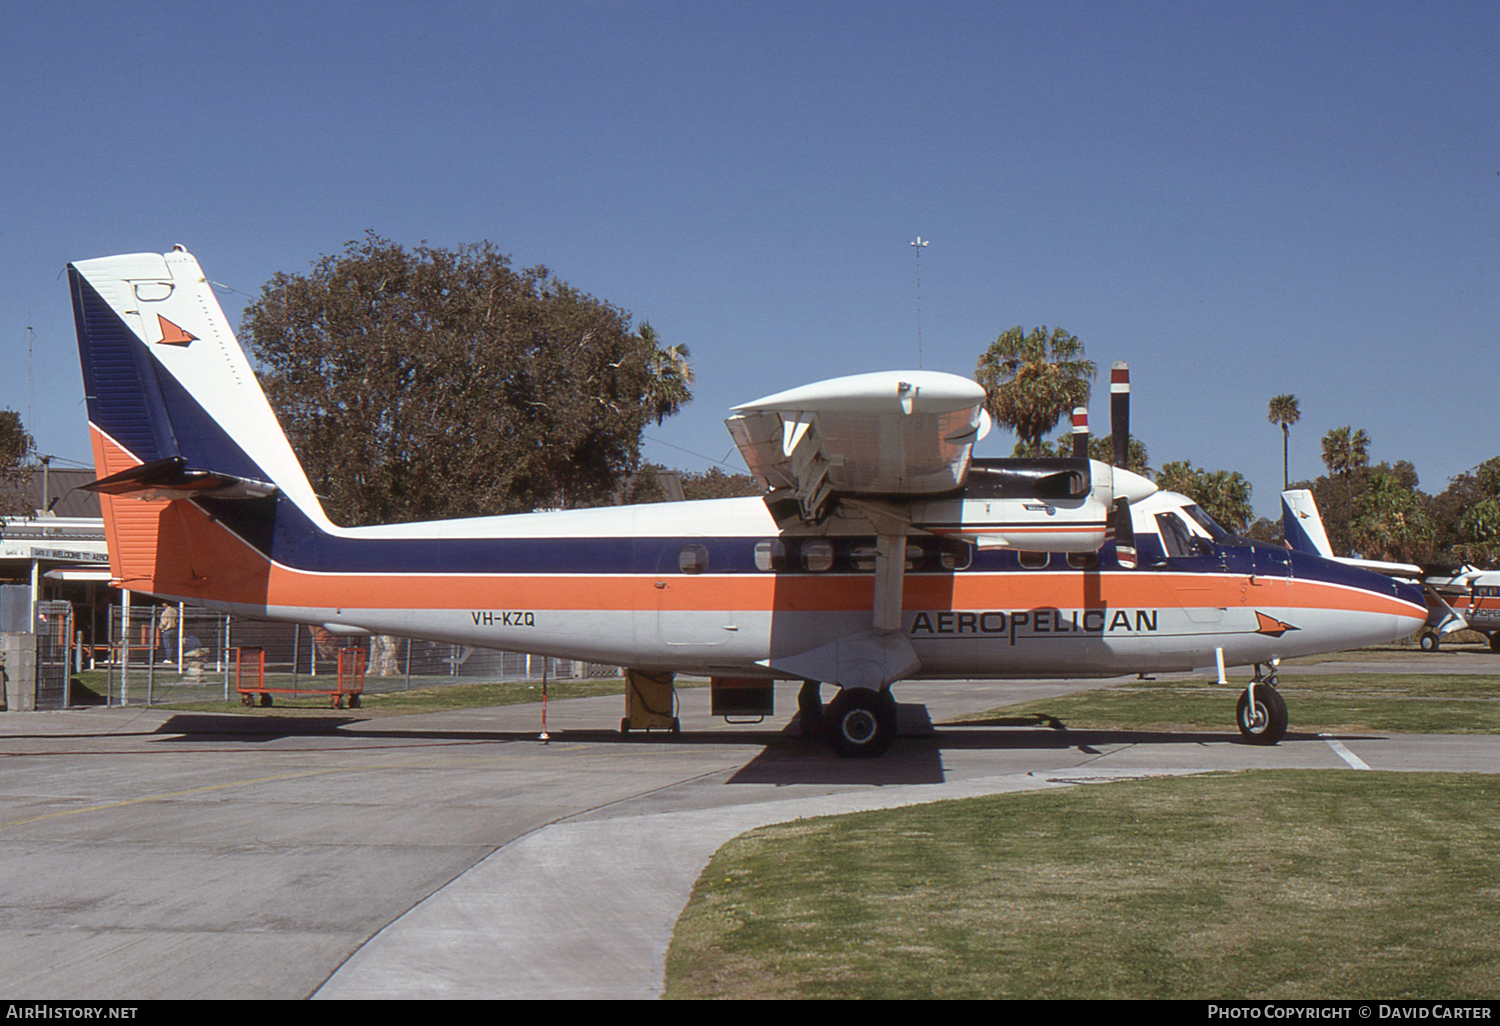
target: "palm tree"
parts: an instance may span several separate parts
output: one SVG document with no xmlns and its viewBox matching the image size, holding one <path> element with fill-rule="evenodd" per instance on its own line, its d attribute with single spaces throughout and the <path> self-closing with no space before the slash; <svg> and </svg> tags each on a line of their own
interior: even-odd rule
<svg viewBox="0 0 1500 1026">
<path fill-rule="evenodd" d="M 1325 511 L 1325 524 L 1329 526 L 1338 525 L 1329 537 L 1336 551 L 1346 550 L 1352 542 L 1352 526 L 1355 519 L 1353 474 L 1368 467 L 1369 435 L 1362 429 L 1355 430 L 1349 425 L 1329 430 L 1322 440 L 1323 460 L 1333 478 L 1339 481 L 1341 486 L 1337 493 L 1340 511 Z"/>
<path fill-rule="evenodd" d="M 1042 439 L 1074 407 L 1086 404 L 1096 369 L 1094 362 L 1083 359 L 1083 343 L 1060 327 L 1049 333 L 1045 326 L 1033 329 L 1028 335 L 1019 325 L 1003 332 L 978 360 L 975 379 L 986 389 L 986 409 L 995 421 L 1012 429 L 1023 443 L 1028 443 L 1034 455 L 1040 454 Z"/>
<path fill-rule="evenodd" d="M 1368 455 L 1369 437 L 1363 429 L 1354 430 L 1350 425 L 1330 430 L 1322 439 L 1323 459 L 1331 474 L 1346 478 L 1354 471 L 1368 467 Z"/>
<path fill-rule="evenodd" d="M 1268 408 L 1268 420 L 1274 424 L 1279 424 L 1283 432 L 1283 450 L 1284 490 L 1289 487 L 1288 453 L 1289 445 L 1289 426 L 1298 422 L 1300 418 L 1300 414 L 1297 397 L 1291 394 L 1284 394 L 1273 397 L 1270 401 Z"/>
<path fill-rule="evenodd" d="M 659 424 L 668 416 L 675 413 L 692 398 L 690 387 L 695 379 L 688 360 L 690 353 L 688 347 L 682 343 L 663 347 L 658 333 L 648 322 L 642 322 L 638 329 L 638 336 L 645 345 L 648 374 L 646 397 L 648 408 Z"/>
</svg>

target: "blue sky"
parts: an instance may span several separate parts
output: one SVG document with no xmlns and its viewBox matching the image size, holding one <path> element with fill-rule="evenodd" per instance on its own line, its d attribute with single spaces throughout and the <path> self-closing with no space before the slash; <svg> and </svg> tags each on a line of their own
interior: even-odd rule
<svg viewBox="0 0 1500 1026">
<path fill-rule="evenodd" d="M 1132 363 L 1134 428 L 1154 457 L 1245 472 L 1259 513 L 1275 515 L 1281 468 L 1279 431 L 1265 419 L 1270 396 L 1295 392 L 1304 416 L 1292 433 L 1292 476 L 1316 475 L 1321 434 L 1346 423 L 1369 431 L 1374 459 L 1412 459 L 1427 491 L 1500 451 L 1500 47 L 1500 5 L 1489 3 L 757 3 L 76 3 L 3 5 L 7 60 L 0 62 L 0 341 L 7 358 L 0 403 L 24 412 L 43 452 L 87 459 L 86 423 L 63 266 L 74 259 L 187 245 L 212 279 L 252 295 L 276 271 L 297 271 L 370 229 L 403 243 L 492 240 L 521 266 L 543 263 L 574 285 L 626 308 L 693 352 L 697 399 L 679 416 L 648 430 L 647 459 L 698 470 L 733 450 L 721 423 L 730 405 L 825 376 L 916 365 L 917 320 L 912 239 L 921 234 L 923 366 L 969 375 L 986 345 L 1010 325 L 1064 325 L 1103 369 L 1119 358 Z M 1008 455 L 1012 439 L 997 431 L 980 452 Z M 28 324 L 36 331 L 30 387 L 25 373 Z M 1105 423 L 1106 387 L 1095 387 L 1095 423 Z M 236 323 L 245 295 L 226 293 L 225 308 Z"/>
</svg>

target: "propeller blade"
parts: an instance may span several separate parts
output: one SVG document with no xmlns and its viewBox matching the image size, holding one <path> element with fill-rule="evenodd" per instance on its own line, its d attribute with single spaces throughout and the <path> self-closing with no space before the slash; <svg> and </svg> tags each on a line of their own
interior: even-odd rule
<svg viewBox="0 0 1500 1026">
<path fill-rule="evenodd" d="M 1077 459 L 1087 459 L 1089 455 L 1089 441 L 1090 435 L 1088 423 L 1088 412 L 1086 407 L 1076 407 L 1072 412 L 1071 419 L 1072 429 L 1073 457 Z"/>
<path fill-rule="evenodd" d="M 1128 569 L 1136 567 L 1138 559 L 1129 500 L 1122 497 L 1115 500 L 1111 522 L 1116 547 L 1117 559 L 1121 566 Z"/>
<path fill-rule="evenodd" d="M 1110 385 L 1111 401 L 1111 426 L 1114 454 L 1114 466 L 1127 467 L 1129 432 L 1129 412 L 1130 390 L 1128 364 L 1122 361 L 1118 361 L 1112 364 Z"/>
</svg>

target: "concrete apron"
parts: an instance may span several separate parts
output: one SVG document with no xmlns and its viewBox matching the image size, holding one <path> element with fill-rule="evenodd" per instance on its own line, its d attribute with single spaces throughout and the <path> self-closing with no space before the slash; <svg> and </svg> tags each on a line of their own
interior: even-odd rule
<svg viewBox="0 0 1500 1026">
<path fill-rule="evenodd" d="M 944 799 L 1067 786 L 1070 773 L 1096 781 L 1113 774 L 1096 768 L 1034 774 L 1024 773 L 957 781 L 950 784 L 882 787 L 878 791 L 659 814 L 566 822 L 544 827 L 504 847 L 407 912 L 361 946 L 313 997 L 318 998 L 533 998 L 657 998 L 663 993 L 667 947 L 674 927 L 704 866 L 719 847 L 750 828 L 802 818 L 925 803 Z M 1186 769 L 1119 774 L 1126 777 L 1202 771 Z"/>
</svg>

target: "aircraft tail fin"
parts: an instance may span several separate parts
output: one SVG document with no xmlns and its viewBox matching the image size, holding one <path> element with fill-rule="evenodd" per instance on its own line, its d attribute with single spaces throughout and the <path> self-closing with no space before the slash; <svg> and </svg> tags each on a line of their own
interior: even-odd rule
<svg viewBox="0 0 1500 1026">
<path fill-rule="evenodd" d="M 113 575 L 123 587 L 180 597 L 227 598 L 226 585 L 265 564 L 265 552 L 245 553 L 236 568 L 223 566 L 226 549 L 205 531 L 268 536 L 279 498 L 291 500 L 316 527 L 330 525 L 196 259 L 179 246 L 165 254 L 135 254 L 75 262 L 68 267 L 98 481 L 89 486 L 100 494 Z M 235 529 L 227 529 L 203 506 L 233 502 Z"/>
<path fill-rule="evenodd" d="M 1283 518 L 1283 531 L 1286 542 L 1293 550 L 1311 553 L 1327 558 L 1334 558 L 1334 554 L 1312 492 L 1306 489 L 1290 489 L 1282 492 Z"/>
</svg>

